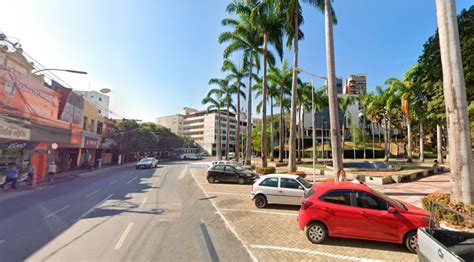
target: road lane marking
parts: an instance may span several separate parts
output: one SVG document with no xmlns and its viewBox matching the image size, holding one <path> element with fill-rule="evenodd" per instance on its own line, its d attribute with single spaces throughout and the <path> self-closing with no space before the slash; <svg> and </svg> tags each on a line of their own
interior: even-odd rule
<svg viewBox="0 0 474 262">
<path fill-rule="evenodd" d="M 86 216 L 92 212 L 93 210 L 99 206 L 104 202 L 113 196 L 113 194 L 108 195 L 106 198 L 105 198 L 92 207 L 81 215 L 79 218 L 80 219 L 84 218 Z"/>
<path fill-rule="evenodd" d="M 117 180 L 113 180 L 115 181 L 112 181 L 108 184 L 109 186 L 117 182 Z"/>
<path fill-rule="evenodd" d="M 258 262 L 258 260 L 255 255 L 250 249 L 248 245 L 244 242 L 240 236 L 239 236 L 234 228 L 219 209 L 212 199 L 209 200 L 212 206 L 216 209 L 216 213 L 220 216 L 224 223 L 227 229 L 233 233 L 235 237 L 239 240 L 249 255 L 252 261 L 257 262 Z M 191 175 L 195 181 L 198 186 L 202 191 L 206 197 L 210 197 L 209 196 L 192 172 L 191 171 Z"/>
<path fill-rule="evenodd" d="M 139 207 L 139 208 L 143 208 L 143 207 L 145 204 L 148 198 L 149 197 L 145 197 Z"/>
<path fill-rule="evenodd" d="M 266 214 L 279 215 L 294 216 L 298 216 L 298 213 L 287 213 L 281 212 L 263 211 L 256 210 L 238 209 L 229 209 L 223 208 L 220 210 L 224 211 L 228 211 L 233 212 L 231 211 L 242 212 L 246 212 L 261 213 Z"/>
<path fill-rule="evenodd" d="M 259 249 L 266 249 L 292 252 L 303 253 L 312 255 L 316 255 L 329 257 L 338 259 L 354 261 L 375 262 L 380 262 L 384 260 L 382 260 L 365 258 L 352 256 L 342 255 L 329 253 L 320 251 L 304 249 L 294 248 L 276 246 L 264 245 L 252 245 L 252 248 Z"/>
<path fill-rule="evenodd" d="M 136 175 L 135 177 L 134 177 L 127 182 L 126 184 L 129 184 L 134 181 L 137 177 Z"/>
<path fill-rule="evenodd" d="M 0 244 L 6 242 L 6 240 L 0 240 Z"/>
<path fill-rule="evenodd" d="M 130 174 L 130 175 L 134 173 L 134 171 L 132 171 L 128 173 Z"/>
<path fill-rule="evenodd" d="M 98 192 L 99 192 L 103 189 L 98 189 L 86 195 L 86 197 L 89 197 L 97 193 Z"/>
<path fill-rule="evenodd" d="M 250 194 L 235 193 L 219 192 L 207 192 L 210 194 L 219 194 L 230 195 L 243 196 L 250 197 Z"/>
<path fill-rule="evenodd" d="M 181 180 L 183 177 L 184 179 L 184 177 L 188 170 L 187 166 L 185 167 L 184 167 L 182 171 L 178 177 L 178 180 Z"/>
<path fill-rule="evenodd" d="M 120 249 L 124 242 L 131 229 L 134 224 L 134 222 L 130 222 L 127 226 L 123 233 L 122 234 L 119 240 L 115 246 L 114 250 L 116 250 Z"/>
<path fill-rule="evenodd" d="M 54 212 L 44 217 L 44 219 L 50 218 L 51 217 L 69 208 L 70 206 L 71 205 L 67 205 L 65 206 L 62 208 L 61 208 Z"/>
</svg>

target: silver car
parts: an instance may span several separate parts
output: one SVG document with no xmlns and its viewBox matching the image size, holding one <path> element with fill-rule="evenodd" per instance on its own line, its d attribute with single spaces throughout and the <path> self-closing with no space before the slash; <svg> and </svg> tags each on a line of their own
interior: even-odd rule
<svg viewBox="0 0 474 262">
<path fill-rule="evenodd" d="M 251 195 L 251 199 L 254 200 L 255 204 L 258 208 L 263 208 L 270 204 L 300 205 L 303 194 L 307 191 L 311 189 L 312 185 L 309 181 L 297 175 L 281 174 L 270 174 L 260 177 L 253 185 Z"/>
</svg>

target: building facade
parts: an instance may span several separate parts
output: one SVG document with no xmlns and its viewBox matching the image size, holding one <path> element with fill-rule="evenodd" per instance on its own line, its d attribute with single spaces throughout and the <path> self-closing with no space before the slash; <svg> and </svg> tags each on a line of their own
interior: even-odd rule
<svg viewBox="0 0 474 262">
<path fill-rule="evenodd" d="M 161 125 L 168 128 L 177 135 L 188 137 L 193 140 L 200 149 L 202 151 L 212 155 L 216 155 L 216 148 L 218 137 L 221 136 L 222 148 L 222 152 L 225 153 L 226 143 L 228 139 L 229 141 L 230 152 L 234 152 L 235 141 L 235 137 L 237 125 L 236 117 L 235 113 L 230 113 L 229 120 L 229 134 L 227 134 L 227 114 L 225 110 L 217 111 L 212 111 L 208 112 L 204 110 L 199 110 L 187 107 L 185 107 L 181 114 L 161 117 L 157 118 L 157 124 Z M 244 134 L 247 124 L 246 117 L 243 113 L 240 118 L 240 133 Z M 252 123 L 254 127 L 256 124 L 255 120 Z"/>
<path fill-rule="evenodd" d="M 102 115 L 104 117 L 109 117 L 109 107 L 110 99 L 108 95 L 95 91 L 74 91 L 78 94 L 81 95 L 98 109 L 98 113 Z"/>
<path fill-rule="evenodd" d="M 364 74 L 353 74 L 355 75 L 350 75 L 346 80 L 345 88 L 345 92 L 344 93 L 348 95 L 359 95 L 365 93 L 366 93 L 367 89 L 366 75 Z"/>
</svg>

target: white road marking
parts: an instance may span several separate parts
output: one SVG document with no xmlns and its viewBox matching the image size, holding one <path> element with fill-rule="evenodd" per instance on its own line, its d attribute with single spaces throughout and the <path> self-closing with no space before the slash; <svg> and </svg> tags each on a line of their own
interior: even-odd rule
<svg viewBox="0 0 474 262">
<path fill-rule="evenodd" d="M 184 179 L 184 177 L 188 170 L 187 166 L 185 167 L 184 168 L 178 177 L 178 180 L 181 180 L 183 177 Z"/>
<path fill-rule="evenodd" d="M 250 193 L 248 194 L 235 193 L 219 192 L 207 192 L 210 194 L 217 194 L 230 195 L 243 196 L 250 197 Z"/>
<path fill-rule="evenodd" d="M 126 184 L 129 184 L 134 181 L 137 177 L 136 175 L 135 177 L 134 177 L 127 182 Z"/>
<path fill-rule="evenodd" d="M 70 206 L 71 205 L 67 205 L 65 206 L 62 208 L 61 208 L 54 212 L 44 217 L 44 219 L 50 218 L 51 217 L 69 208 Z"/>
<path fill-rule="evenodd" d="M 112 194 L 109 195 L 105 198 L 92 207 L 80 216 L 79 219 L 81 219 L 88 215 L 89 214 L 96 208 L 111 197 L 114 195 Z"/>
<path fill-rule="evenodd" d="M 6 240 L 0 240 L 0 244 L 6 242 Z"/>
<path fill-rule="evenodd" d="M 257 262 L 258 260 L 254 254 L 250 249 L 248 246 L 237 233 L 233 227 L 218 208 L 213 199 L 209 199 L 211 205 L 215 208 L 217 213 L 221 218 L 224 222 L 226 227 L 233 233 L 236 238 L 240 241 L 252 260 L 252 261 Z M 198 181 L 192 172 L 191 171 L 191 175 L 206 197 L 209 198 L 209 196 L 202 186 Z"/>
<path fill-rule="evenodd" d="M 266 214 L 279 215 L 294 216 L 298 216 L 298 213 L 290 213 L 280 212 L 264 211 L 256 210 L 238 209 L 229 209 L 223 208 L 220 210 L 225 211 L 229 211 L 246 212 L 261 213 Z"/>
<path fill-rule="evenodd" d="M 260 249 L 268 249 L 281 251 L 285 251 L 303 253 L 312 255 L 316 255 L 329 257 L 338 259 L 354 261 L 375 262 L 380 262 L 384 260 L 382 260 L 365 258 L 361 257 L 350 256 L 334 254 L 320 251 L 304 249 L 294 248 L 276 246 L 262 245 L 252 245 L 253 248 Z"/>
<path fill-rule="evenodd" d="M 158 184 L 154 185 L 154 187 L 159 188 L 161 187 L 161 185 L 163 182 L 166 176 L 166 173 L 164 173 L 161 177 L 160 175 L 161 179 L 159 181 L 157 177 L 156 181 L 157 183 Z"/>
<path fill-rule="evenodd" d="M 131 171 L 130 173 L 129 171 L 129 174 L 133 174 L 134 172 L 135 171 Z"/>
<path fill-rule="evenodd" d="M 112 181 L 108 184 L 109 186 L 117 182 L 117 180 L 113 180 L 115 181 Z"/>
<path fill-rule="evenodd" d="M 86 195 L 86 197 L 89 197 L 95 194 L 96 193 L 101 191 L 103 189 L 98 189 Z"/>
<path fill-rule="evenodd" d="M 174 219 L 169 219 L 159 218 L 155 220 L 159 221 L 163 221 L 167 222 L 174 221 Z"/>
<path fill-rule="evenodd" d="M 145 197 L 139 207 L 139 208 L 143 208 L 143 207 L 145 204 L 148 198 L 149 197 Z"/>
<path fill-rule="evenodd" d="M 122 234 L 119 240 L 115 246 L 114 250 L 116 250 L 120 249 L 124 242 L 131 229 L 134 224 L 134 222 L 130 222 L 127 226 L 126 228 Z"/>
</svg>

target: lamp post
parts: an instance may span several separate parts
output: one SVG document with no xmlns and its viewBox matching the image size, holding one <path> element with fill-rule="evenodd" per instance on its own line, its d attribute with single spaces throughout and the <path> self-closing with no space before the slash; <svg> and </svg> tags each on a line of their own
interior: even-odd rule
<svg viewBox="0 0 474 262">
<path fill-rule="evenodd" d="M 314 99 L 314 77 L 316 77 L 324 80 L 328 78 L 320 76 L 305 71 L 301 68 L 296 68 L 295 70 L 300 72 L 305 73 L 311 76 L 311 95 L 312 105 L 311 109 L 312 117 L 312 144 L 313 150 L 312 150 L 313 170 L 313 182 L 315 182 L 315 174 L 316 154 L 316 134 L 315 129 L 316 131 L 315 124 L 315 120 Z"/>
</svg>

